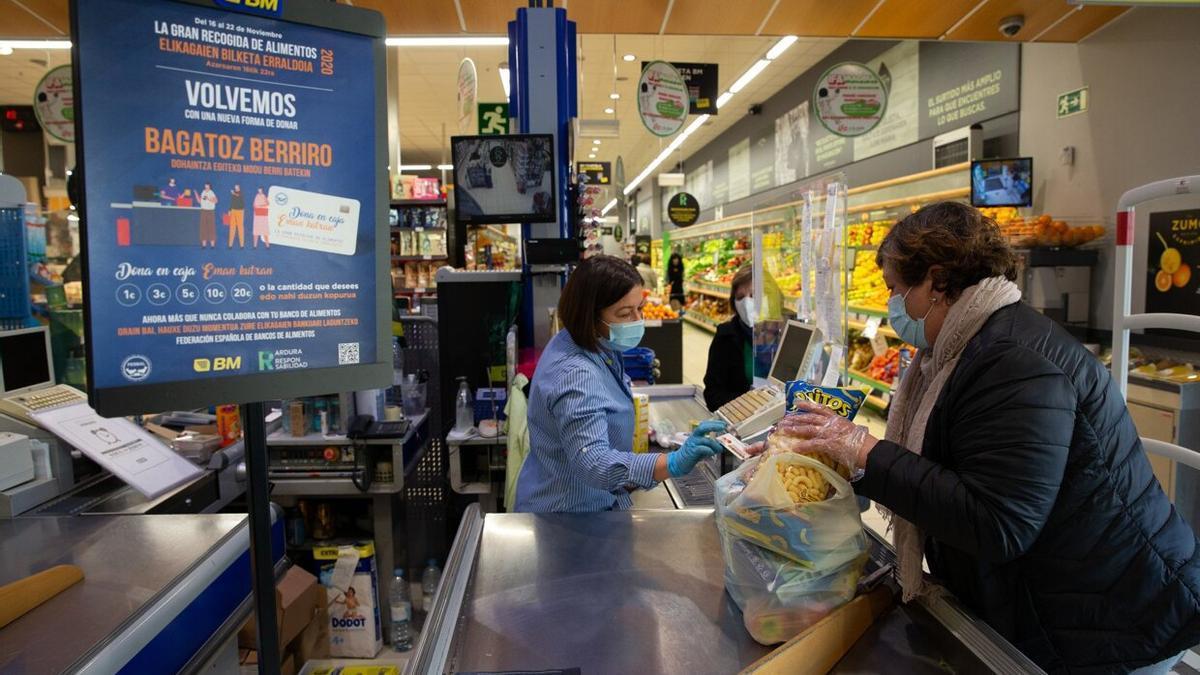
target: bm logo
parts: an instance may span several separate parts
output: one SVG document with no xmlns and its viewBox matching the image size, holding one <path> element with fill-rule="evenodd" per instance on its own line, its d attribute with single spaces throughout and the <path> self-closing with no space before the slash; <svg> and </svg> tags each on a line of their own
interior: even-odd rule
<svg viewBox="0 0 1200 675">
<path fill-rule="evenodd" d="M 282 4 L 283 0 L 214 0 L 217 5 L 232 9 L 239 9 L 250 12 L 260 14 L 276 17 L 280 16 L 282 12 Z"/>
<path fill-rule="evenodd" d="M 193 367 L 194 371 L 199 373 L 229 371 L 233 371 L 240 370 L 242 360 L 240 355 L 235 357 L 196 358 L 193 362 Z"/>
</svg>

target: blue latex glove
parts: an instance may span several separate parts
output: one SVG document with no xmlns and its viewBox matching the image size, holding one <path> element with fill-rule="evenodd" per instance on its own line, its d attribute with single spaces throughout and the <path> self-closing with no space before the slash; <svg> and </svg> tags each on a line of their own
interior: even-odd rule
<svg viewBox="0 0 1200 675">
<path fill-rule="evenodd" d="M 727 428 L 725 422 L 718 420 L 708 420 L 698 426 L 679 449 L 667 454 L 667 464 L 668 472 L 671 477 L 680 477 L 689 474 L 699 461 L 717 454 L 723 451 L 723 447 L 716 439 L 708 438 L 706 434 L 724 432 Z"/>
</svg>

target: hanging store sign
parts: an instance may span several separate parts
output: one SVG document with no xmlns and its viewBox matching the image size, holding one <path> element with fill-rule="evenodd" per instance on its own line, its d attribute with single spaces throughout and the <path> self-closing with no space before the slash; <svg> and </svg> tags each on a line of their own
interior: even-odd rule
<svg viewBox="0 0 1200 675">
<path fill-rule="evenodd" d="M 472 134 L 476 128 L 477 100 L 478 88 L 476 67 L 472 59 L 464 58 L 460 63 L 457 73 L 457 93 L 458 127 L 461 134 Z"/>
<path fill-rule="evenodd" d="M 611 177 L 612 171 L 610 162 L 577 162 L 576 167 L 577 180 L 582 183 L 585 182 L 589 185 L 609 185 L 611 182 Z"/>
<path fill-rule="evenodd" d="M 72 144 L 75 139 L 75 114 L 72 71 L 70 65 L 63 65 L 50 70 L 39 82 L 35 90 L 34 110 L 38 121 L 42 128 L 55 139 Z"/>
<path fill-rule="evenodd" d="M 478 135 L 507 135 L 510 131 L 509 103 L 478 103 Z"/>
<path fill-rule="evenodd" d="M 79 77 L 75 84 L 81 163 L 89 392 L 92 405 L 104 416 L 364 389 L 390 382 L 386 167 L 386 127 L 384 23 L 379 13 L 324 3 L 289 0 L 281 20 L 190 3 L 135 0 L 78 0 L 71 5 Z"/>
<path fill-rule="evenodd" d="M 718 111 L 716 104 L 716 99 L 719 95 L 718 86 L 718 76 L 719 68 L 718 64 L 671 62 L 681 75 L 688 90 L 690 114 L 705 114 L 716 115 Z M 642 62 L 643 71 L 651 62 Z"/>
<path fill-rule="evenodd" d="M 833 134 L 844 137 L 852 137 L 864 134 L 875 128 L 883 118 L 887 107 L 887 88 L 877 73 L 864 64 L 853 62 L 844 62 L 830 68 L 824 72 L 815 85 L 813 97 L 815 115 L 822 125 Z"/>
<path fill-rule="evenodd" d="M 655 61 L 647 64 L 643 70 L 638 84 L 638 108 L 641 119 L 646 128 L 656 136 L 664 137 L 673 135 L 681 129 L 687 117 L 690 105 L 688 89 L 682 75 L 672 64 L 662 61 Z"/>
<path fill-rule="evenodd" d="M 687 227 L 696 223 L 698 219 L 700 210 L 698 202 L 692 195 L 685 192 L 680 192 L 671 197 L 667 206 L 668 219 L 678 227 Z"/>
</svg>

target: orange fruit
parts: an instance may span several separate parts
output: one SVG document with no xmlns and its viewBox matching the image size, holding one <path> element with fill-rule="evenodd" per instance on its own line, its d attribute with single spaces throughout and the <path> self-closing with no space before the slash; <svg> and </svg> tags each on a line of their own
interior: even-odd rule
<svg viewBox="0 0 1200 675">
<path fill-rule="evenodd" d="M 1181 288 L 1185 287 L 1191 279 L 1192 269 L 1187 263 L 1181 263 L 1180 267 L 1175 272 L 1172 276 L 1173 283 L 1176 287 Z"/>
<path fill-rule="evenodd" d="M 1160 270 L 1156 275 L 1155 280 L 1155 286 L 1158 291 L 1165 292 L 1169 290 L 1173 283 L 1173 276 L 1164 270 Z"/>
<path fill-rule="evenodd" d="M 1174 274 L 1180 267 L 1182 263 L 1182 258 L 1179 250 L 1175 248 L 1166 248 L 1160 258 L 1160 265 L 1163 271 L 1169 274 Z"/>
</svg>

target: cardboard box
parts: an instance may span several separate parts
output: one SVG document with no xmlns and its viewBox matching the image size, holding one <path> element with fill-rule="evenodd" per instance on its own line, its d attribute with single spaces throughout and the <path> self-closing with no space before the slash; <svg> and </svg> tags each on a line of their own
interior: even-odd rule
<svg viewBox="0 0 1200 675">
<path fill-rule="evenodd" d="M 323 607 L 325 600 L 323 591 L 317 582 L 316 577 L 297 566 L 292 566 L 276 584 L 276 617 L 279 630 L 281 659 L 287 650 L 287 646 L 313 621 L 319 607 Z M 238 635 L 239 646 L 250 649 L 257 648 L 257 631 L 253 614 L 243 626 Z"/>
<path fill-rule="evenodd" d="M 311 660 L 320 659 L 326 659 L 330 657 L 330 623 L 327 605 L 326 593 L 324 587 L 318 587 L 321 600 L 312 620 L 295 639 L 290 646 L 295 656 L 297 668 L 301 668 Z"/>
</svg>

